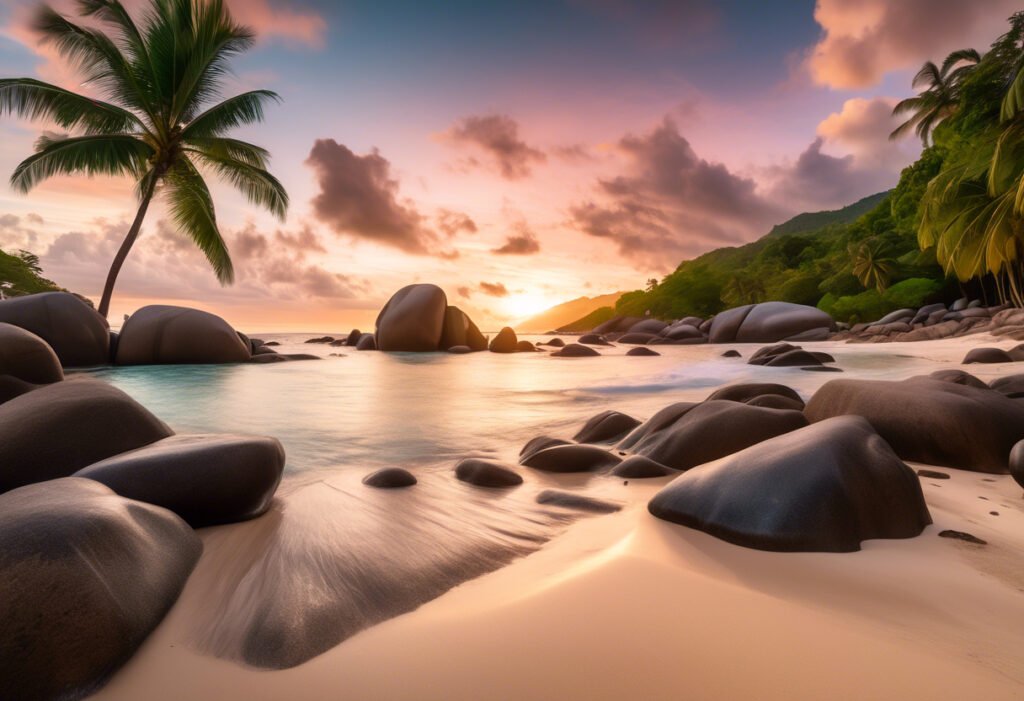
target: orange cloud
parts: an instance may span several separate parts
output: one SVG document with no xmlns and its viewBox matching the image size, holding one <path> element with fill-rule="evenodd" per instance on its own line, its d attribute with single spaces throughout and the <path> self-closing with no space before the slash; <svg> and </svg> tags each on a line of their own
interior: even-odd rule
<svg viewBox="0 0 1024 701">
<path fill-rule="evenodd" d="M 1019 7 L 1017 0 L 988 0 L 984 3 L 959 0 L 818 0 L 815 10 L 815 19 L 823 29 L 822 37 L 809 54 L 804 66 L 816 83 L 838 89 L 855 89 L 875 85 L 890 71 L 919 67 L 926 60 L 939 61 L 951 51 L 962 48 L 984 49 L 1007 28 L 1006 18 Z"/>
</svg>

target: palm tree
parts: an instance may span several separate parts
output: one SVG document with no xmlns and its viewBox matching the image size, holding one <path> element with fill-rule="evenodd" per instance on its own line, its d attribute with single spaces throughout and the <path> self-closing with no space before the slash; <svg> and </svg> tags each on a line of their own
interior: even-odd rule
<svg viewBox="0 0 1024 701">
<path fill-rule="evenodd" d="M 251 201 L 284 219 L 289 201 L 282 184 L 266 170 L 269 154 L 265 149 L 224 135 L 234 127 L 262 121 L 265 104 L 280 98 L 268 90 L 249 91 L 216 103 L 230 59 L 253 45 L 254 32 L 234 22 L 221 0 L 153 0 L 142 24 L 137 24 L 118 0 L 78 0 L 79 14 L 98 21 L 112 33 L 75 24 L 44 4 L 34 22 L 43 39 L 83 72 L 86 83 L 95 87 L 109 101 L 100 101 L 33 79 L 0 79 L 0 114 L 11 113 L 32 119 L 47 119 L 78 135 L 42 136 L 35 145 L 35 153 L 18 165 L 10 179 L 13 187 L 24 193 L 46 178 L 60 174 L 132 176 L 140 208 L 109 270 L 98 311 L 106 317 L 117 274 L 135 241 L 154 194 L 161 193 L 176 224 L 202 250 L 222 285 L 232 283 L 234 273 L 229 253 L 217 225 L 212 197 L 200 169 L 212 171 L 242 192 Z"/>
<path fill-rule="evenodd" d="M 885 291 L 896 268 L 896 260 L 886 256 L 884 245 L 872 238 L 868 238 L 858 243 L 852 243 L 847 247 L 853 266 L 853 273 L 865 288 L 875 287 L 880 294 Z"/>
<path fill-rule="evenodd" d="M 754 304 L 765 301 L 765 288 L 759 279 L 751 277 L 736 275 L 729 280 L 723 291 L 723 301 L 734 306 L 741 306 L 747 304 Z"/>
<path fill-rule="evenodd" d="M 981 55 L 975 49 L 962 49 L 949 54 L 940 68 L 930 61 L 925 63 L 913 80 L 912 87 L 928 86 L 916 96 L 902 100 L 893 109 L 893 116 L 911 112 L 910 118 L 895 129 L 889 136 L 894 140 L 900 138 L 912 130 L 922 139 L 923 146 L 927 147 L 930 134 L 939 123 L 956 112 L 960 101 L 960 89 L 964 81 L 977 64 L 981 61 Z"/>
</svg>

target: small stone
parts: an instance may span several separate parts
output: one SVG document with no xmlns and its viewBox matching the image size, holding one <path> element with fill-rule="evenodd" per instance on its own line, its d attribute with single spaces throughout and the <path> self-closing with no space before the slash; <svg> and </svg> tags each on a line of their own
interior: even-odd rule
<svg viewBox="0 0 1024 701">
<path fill-rule="evenodd" d="M 948 529 L 942 531 L 938 534 L 940 537 L 963 540 L 963 541 L 975 544 L 986 545 L 987 542 L 969 533 Z"/>
</svg>

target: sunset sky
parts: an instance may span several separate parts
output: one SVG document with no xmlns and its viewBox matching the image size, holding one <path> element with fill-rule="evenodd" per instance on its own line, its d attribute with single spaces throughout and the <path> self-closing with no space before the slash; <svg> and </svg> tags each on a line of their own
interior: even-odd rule
<svg viewBox="0 0 1024 701">
<path fill-rule="evenodd" d="M 221 314 L 243 330 L 343 331 L 356 324 L 367 328 L 388 296 L 408 282 L 436 282 L 486 330 L 574 297 L 634 289 L 672 270 L 683 259 L 722 245 L 744 244 L 797 212 L 836 208 L 895 185 L 900 169 L 917 157 L 919 142 L 888 142 L 892 104 L 911 93 L 910 79 L 923 62 L 962 47 L 987 48 L 1019 3 L 1000 0 L 837 0 L 760 2 L 696 0 L 549 0 L 545 2 L 453 2 L 231 0 L 234 16 L 259 32 L 258 47 L 236 61 L 228 93 L 267 87 L 283 96 L 263 124 L 236 134 L 268 148 L 292 202 L 287 221 L 281 224 L 225 187 L 214 187 L 218 217 L 236 264 L 237 284 L 222 289 L 197 250 L 177 233 L 158 205 L 118 279 L 110 320 L 153 301 L 196 306 Z M 129 182 L 59 178 L 22 197 L 5 180 L 47 125 L 1 117 L 0 122 L 0 248 L 39 253 L 46 276 L 68 288 L 97 299 L 110 261 L 136 211 Z M 0 77 L 37 77 L 89 93 L 48 47 L 39 47 L 27 24 L 35 3 L 0 0 Z"/>
</svg>

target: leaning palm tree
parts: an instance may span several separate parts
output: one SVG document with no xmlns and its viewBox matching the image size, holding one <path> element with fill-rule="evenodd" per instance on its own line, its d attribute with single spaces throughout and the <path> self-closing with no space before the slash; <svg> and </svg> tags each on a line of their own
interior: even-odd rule
<svg viewBox="0 0 1024 701">
<path fill-rule="evenodd" d="M 44 135 L 36 142 L 35 153 L 17 166 L 10 180 L 15 189 L 25 193 L 47 177 L 64 174 L 129 176 L 134 179 L 139 205 L 137 214 L 110 268 L 98 309 L 106 317 L 117 276 L 139 232 L 152 198 L 161 193 L 176 224 L 202 250 L 222 285 L 233 282 L 233 265 L 216 220 L 213 201 L 201 170 L 211 171 L 239 189 L 252 203 L 265 207 L 283 220 L 289 201 L 282 184 L 266 170 L 269 154 L 264 148 L 225 136 L 232 128 L 261 121 L 265 104 L 280 98 L 268 90 L 249 91 L 216 103 L 230 58 L 253 46 L 254 32 L 234 22 L 221 0 L 152 0 L 142 23 L 137 23 L 118 0 L 78 0 L 79 15 L 98 21 L 111 33 L 73 23 L 44 4 L 38 12 L 34 28 L 67 60 L 82 71 L 86 84 L 94 87 L 108 101 L 100 101 L 33 79 L 0 79 L 0 114 L 11 113 L 32 119 L 47 119 L 75 135 Z"/>
<path fill-rule="evenodd" d="M 981 55 L 974 49 L 962 49 L 949 54 L 940 68 L 930 61 L 925 63 L 913 80 L 912 87 L 928 86 L 916 96 L 902 100 L 894 106 L 892 114 L 897 115 L 910 113 L 910 117 L 890 134 L 890 139 L 897 140 L 912 130 L 922 139 L 923 146 L 927 147 L 930 134 L 941 121 L 955 113 L 960 103 L 960 87 L 981 59 Z"/>
</svg>

